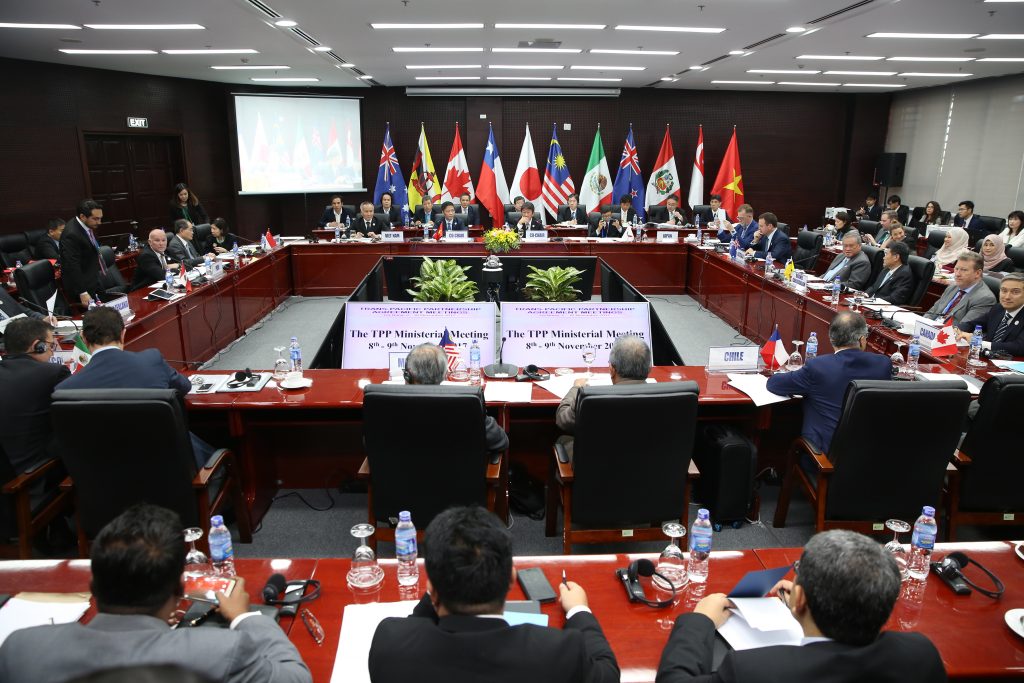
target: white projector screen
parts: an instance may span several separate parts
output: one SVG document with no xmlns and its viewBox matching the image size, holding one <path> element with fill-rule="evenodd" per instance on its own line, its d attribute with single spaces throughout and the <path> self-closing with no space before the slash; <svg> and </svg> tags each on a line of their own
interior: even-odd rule
<svg viewBox="0 0 1024 683">
<path fill-rule="evenodd" d="M 351 98 L 250 95 L 234 94 L 238 158 L 241 183 L 240 194 L 270 194 L 363 191 L 361 153 L 360 101 Z"/>
</svg>

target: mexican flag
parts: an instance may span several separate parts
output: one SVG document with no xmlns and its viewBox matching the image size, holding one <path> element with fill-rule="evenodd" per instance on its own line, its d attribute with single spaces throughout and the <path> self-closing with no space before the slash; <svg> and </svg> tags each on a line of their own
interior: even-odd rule
<svg viewBox="0 0 1024 683">
<path fill-rule="evenodd" d="M 600 211 L 601 205 L 613 203 L 611 177 L 600 134 L 600 127 L 597 128 L 588 164 L 588 168 L 582 182 L 579 194 L 579 203 L 591 211 Z"/>
<path fill-rule="evenodd" d="M 81 334 L 75 336 L 74 344 L 74 348 L 72 352 L 72 363 L 70 369 L 73 374 L 88 364 L 91 357 L 88 348 Z"/>
</svg>

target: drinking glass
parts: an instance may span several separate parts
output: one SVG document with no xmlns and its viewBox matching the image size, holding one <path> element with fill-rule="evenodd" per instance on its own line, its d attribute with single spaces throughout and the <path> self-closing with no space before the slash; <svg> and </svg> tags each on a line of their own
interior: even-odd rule
<svg viewBox="0 0 1024 683">
<path fill-rule="evenodd" d="M 592 377 L 591 365 L 595 361 L 596 355 L 596 348 L 593 344 L 589 344 L 584 347 L 583 354 L 583 360 L 587 368 L 587 378 Z"/>
<path fill-rule="evenodd" d="M 794 371 L 800 369 L 804 363 L 804 359 L 800 353 L 799 348 L 804 342 L 800 340 L 791 340 L 795 348 L 793 352 L 790 356 L 787 365 L 787 369 L 790 371 Z"/>
<path fill-rule="evenodd" d="M 374 550 L 367 545 L 366 539 L 374 533 L 374 526 L 367 523 L 361 523 L 353 526 L 350 532 L 352 536 L 359 539 L 360 544 L 354 552 L 350 569 L 347 574 L 347 582 L 350 588 L 361 590 L 367 590 L 376 587 L 383 581 L 384 572 L 377 562 Z"/>
<path fill-rule="evenodd" d="M 896 519 L 890 519 L 885 522 L 886 527 L 894 532 L 894 539 L 885 545 L 885 550 L 892 554 L 898 565 L 903 580 L 908 579 L 908 557 L 907 552 L 899 540 L 899 534 L 910 532 L 911 526 L 907 522 Z"/>
<path fill-rule="evenodd" d="M 659 556 L 656 566 L 656 574 L 652 579 L 653 583 L 659 588 L 666 591 L 672 591 L 673 587 L 676 591 L 682 590 L 688 582 L 685 557 L 677 539 L 684 537 L 687 529 L 679 522 L 665 522 L 662 526 L 663 533 L 669 537 L 669 543 Z"/>
<path fill-rule="evenodd" d="M 274 380 L 279 382 L 285 379 L 286 375 L 290 370 L 290 361 L 284 357 L 283 352 L 288 348 L 284 346 L 278 346 L 273 349 L 278 352 L 278 356 L 274 363 L 273 374 L 272 376 Z"/>
<path fill-rule="evenodd" d="M 204 534 L 202 528 L 196 527 L 190 527 L 183 530 L 184 540 L 190 544 L 190 548 L 186 555 L 184 573 L 186 577 L 198 577 L 210 573 L 212 567 L 206 554 L 195 547 L 195 542 L 202 538 Z"/>
<path fill-rule="evenodd" d="M 891 361 L 893 368 L 893 377 L 898 378 L 906 375 L 906 363 L 901 349 L 907 344 L 901 341 L 894 341 L 898 349 L 891 356 Z"/>
</svg>

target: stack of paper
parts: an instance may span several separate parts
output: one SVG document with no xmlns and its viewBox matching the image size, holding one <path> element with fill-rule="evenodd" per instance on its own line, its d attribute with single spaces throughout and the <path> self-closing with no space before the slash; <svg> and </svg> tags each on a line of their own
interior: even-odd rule
<svg viewBox="0 0 1024 683">
<path fill-rule="evenodd" d="M 13 631 L 29 627 L 52 624 L 63 624 L 76 622 L 84 615 L 89 606 L 89 594 L 53 594 L 21 593 L 9 600 L 0 611 L 0 646 Z"/>
<path fill-rule="evenodd" d="M 803 636 L 802 628 L 778 597 L 768 598 L 730 598 L 734 606 L 733 614 L 718 631 L 734 650 L 743 650 L 774 645 L 799 645 Z"/>
<path fill-rule="evenodd" d="M 766 386 L 768 378 L 764 375 L 756 374 L 728 373 L 729 385 L 749 396 L 758 407 L 788 400 L 790 397 L 777 395 L 769 391 Z"/>
</svg>

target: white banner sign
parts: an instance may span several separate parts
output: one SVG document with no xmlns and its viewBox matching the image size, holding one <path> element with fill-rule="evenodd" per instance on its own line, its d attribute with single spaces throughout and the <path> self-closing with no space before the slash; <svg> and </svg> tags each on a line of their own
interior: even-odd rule
<svg viewBox="0 0 1024 683">
<path fill-rule="evenodd" d="M 495 305 L 490 302 L 446 303 L 382 303 L 350 302 L 345 304 L 345 325 L 343 343 L 342 368 L 391 368 L 397 363 L 392 360 L 395 353 L 406 353 L 421 343 L 439 344 L 446 328 L 452 342 L 462 351 L 468 366 L 470 343 L 477 338 L 481 349 L 481 367 L 493 363 L 495 354 Z"/>
<path fill-rule="evenodd" d="M 522 366 L 532 363 L 550 369 L 561 366 L 585 367 L 583 355 L 589 345 L 593 345 L 595 354 L 594 367 L 608 366 L 609 353 L 616 338 L 625 335 L 638 335 L 650 346 L 651 342 L 649 308 L 648 303 L 550 303 L 504 302 L 502 306 L 502 361 Z"/>
</svg>

